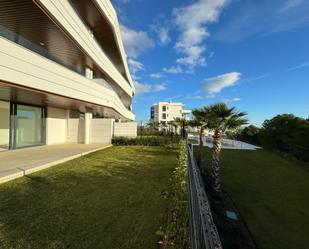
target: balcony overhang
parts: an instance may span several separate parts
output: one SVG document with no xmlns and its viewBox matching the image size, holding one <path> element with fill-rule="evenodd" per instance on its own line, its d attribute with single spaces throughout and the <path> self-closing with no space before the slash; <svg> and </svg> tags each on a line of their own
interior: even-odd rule
<svg viewBox="0 0 309 249">
<path fill-rule="evenodd" d="M 122 57 L 120 50 L 120 46 L 118 43 L 115 33 L 113 25 L 109 21 L 107 17 L 100 12 L 97 5 L 96 6 L 96 1 L 88 0 L 70 0 L 71 3 L 75 10 L 86 25 L 86 26 L 90 28 L 95 38 L 98 42 L 106 54 L 113 62 L 113 63 L 121 74 L 125 77 L 127 81 L 129 81 L 126 70 L 125 66 L 126 62 Z"/>
<path fill-rule="evenodd" d="M 100 116 L 106 118 L 120 119 L 126 121 L 130 121 L 132 120 L 123 116 L 114 109 L 108 106 L 104 106 L 89 102 L 77 100 L 78 99 L 71 98 L 40 90 L 22 86 L 6 82 L 0 81 L 0 100 L 32 105 L 47 107 L 51 107 L 78 111 L 83 113 L 90 112 L 97 116 Z"/>
</svg>

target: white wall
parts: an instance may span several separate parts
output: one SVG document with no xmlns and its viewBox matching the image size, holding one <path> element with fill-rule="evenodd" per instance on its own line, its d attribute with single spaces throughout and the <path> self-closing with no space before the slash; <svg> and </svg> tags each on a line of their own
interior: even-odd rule
<svg viewBox="0 0 309 249">
<path fill-rule="evenodd" d="M 60 109 L 48 107 L 47 109 L 46 128 L 46 144 L 57 144 L 64 143 L 66 142 L 67 128 L 67 111 L 63 109 Z"/>
<path fill-rule="evenodd" d="M 95 82 L 64 67 L 54 62 L 20 46 L 4 38 L 0 37 L 0 79 L 9 82 L 28 87 L 84 101 L 93 103 L 97 105 L 104 106 L 114 109 L 124 117 L 130 120 L 135 120 L 135 115 L 125 107 L 115 91 Z M 129 87 L 131 93 L 133 92 L 128 83 L 124 83 Z M 104 65 L 103 61 L 100 65 Z"/>
<path fill-rule="evenodd" d="M 84 143 L 84 131 L 85 121 L 82 119 L 68 119 L 67 122 L 67 131 L 66 142 L 71 143 Z"/>
<path fill-rule="evenodd" d="M 120 123 L 116 123 L 115 121 L 114 126 L 114 136 L 134 137 L 138 136 L 137 135 L 137 124 L 136 122 Z"/>
<path fill-rule="evenodd" d="M 10 106 L 9 102 L 4 102 L 0 101 L 0 146 L 2 146 L 7 147 L 9 143 L 9 126 L 10 110 Z"/>
<path fill-rule="evenodd" d="M 112 137 L 113 133 L 113 124 L 114 120 L 112 119 L 90 119 L 90 143 L 105 143 L 110 144 L 111 142 Z"/>
</svg>

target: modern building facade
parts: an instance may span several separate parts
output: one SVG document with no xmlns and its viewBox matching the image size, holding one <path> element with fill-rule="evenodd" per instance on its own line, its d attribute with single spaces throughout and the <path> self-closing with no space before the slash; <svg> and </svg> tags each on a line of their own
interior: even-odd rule
<svg viewBox="0 0 309 249">
<path fill-rule="evenodd" d="M 173 121 L 177 118 L 184 118 L 188 119 L 192 111 L 184 109 L 184 104 L 180 102 L 159 102 L 159 103 L 152 106 L 150 110 L 150 120 L 161 123 L 162 122 L 166 122 Z"/>
<path fill-rule="evenodd" d="M 129 72 L 116 13 L 110 1 L 106 0 L 2 0 L 0 4 L 0 149 L 14 149 L 37 145 L 72 142 L 89 143 L 99 143 L 108 141 L 118 127 L 133 137 L 136 133 L 134 122 L 135 116 L 132 111 L 132 98 L 136 92 Z M 115 125 L 115 120 L 120 123 Z"/>
</svg>

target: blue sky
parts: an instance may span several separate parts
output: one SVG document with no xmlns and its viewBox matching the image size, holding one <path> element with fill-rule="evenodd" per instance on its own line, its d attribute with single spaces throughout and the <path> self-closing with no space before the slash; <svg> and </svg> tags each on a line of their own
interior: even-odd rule
<svg viewBox="0 0 309 249">
<path fill-rule="evenodd" d="M 160 101 L 180 101 L 185 103 L 187 108 L 194 108 L 213 103 L 223 101 L 231 106 L 235 106 L 241 111 L 247 111 L 250 123 L 260 125 L 263 121 L 281 113 L 292 113 L 299 116 L 309 117 L 309 0 L 148 0 L 112 0 L 118 12 L 124 42 L 131 70 L 137 89 L 137 95 L 134 99 L 133 106 L 137 121 L 149 119 L 149 109 L 151 105 Z"/>
</svg>

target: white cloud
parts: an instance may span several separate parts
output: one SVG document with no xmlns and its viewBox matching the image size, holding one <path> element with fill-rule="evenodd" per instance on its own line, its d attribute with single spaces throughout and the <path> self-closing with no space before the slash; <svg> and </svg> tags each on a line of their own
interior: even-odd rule
<svg viewBox="0 0 309 249">
<path fill-rule="evenodd" d="M 259 80 L 270 77 L 272 75 L 270 74 L 265 74 L 261 75 L 249 78 L 246 78 L 241 81 L 242 83 L 246 82 L 246 83 Z"/>
<path fill-rule="evenodd" d="M 160 27 L 157 32 L 161 43 L 164 44 L 165 44 L 169 43 L 171 39 L 169 35 L 169 29 L 165 27 Z"/>
<path fill-rule="evenodd" d="M 129 67 L 133 75 L 134 75 L 139 71 L 144 70 L 144 65 L 140 62 L 136 60 L 130 58 L 129 60 L 128 58 L 128 61 Z"/>
<path fill-rule="evenodd" d="M 150 74 L 151 79 L 152 78 L 156 78 L 157 79 L 165 77 L 166 76 L 162 73 L 154 73 Z"/>
<path fill-rule="evenodd" d="M 132 58 L 136 58 L 143 53 L 148 49 L 154 47 L 154 43 L 152 39 L 150 38 L 146 32 L 142 31 L 136 31 L 127 27 L 123 25 L 121 25 L 121 31 L 123 40 L 127 55 Z"/>
<path fill-rule="evenodd" d="M 228 4 L 229 0 L 199 0 L 194 3 L 190 5 L 173 9 L 173 16 L 174 22 L 178 28 L 181 32 L 175 47 L 179 52 L 184 54 L 184 57 L 179 58 L 177 61 L 178 63 L 186 65 L 190 68 L 197 66 L 206 66 L 206 60 L 203 56 L 203 54 L 206 49 L 206 47 L 203 43 L 210 34 L 208 30 L 207 24 L 213 23 L 217 21 L 224 7 Z"/>
<path fill-rule="evenodd" d="M 163 14 L 161 14 L 157 16 L 154 21 L 154 24 L 151 25 L 151 27 L 156 34 L 157 34 L 159 39 L 159 43 L 162 45 L 166 45 L 167 44 L 171 41 L 170 34 L 170 24 L 166 19 L 165 15 Z"/>
<path fill-rule="evenodd" d="M 289 0 L 285 1 L 282 7 L 279 11 L 280 12 L 284 12 L 289 11 L 289 10 L 297 7 L 301 5 L 304 1 L 305 0 Z"/>
<path fill-rule="evenodd" d="M 206 79 L 203 86 L 203 89 L 211 95 L 212 95 L 216 94 L 220 92 L 225 88 L 230 87 L 236 84 L 236 83 L 241 77 L 241 73 L 237 72 L 233 72 L 229 73 Z"/>
<path fill-rule="evenodd" d="M 154 85 L 142 83 L 135 81 L 136 93 L 138 95 L 143 93 L 156 92 L 160 92 L 166 90 L 166 87 L 164 83 L 154 84 Z"/>
<path fill-rule="evenodd" d="M 237 15 L 228 15 L 223 21 L 220 26 L 216 29 L 212 35 L 212 39 L 222 42 L 237 42 L 245 40 L 251 37 L 262 37 L 270 35 L 274 33 L 287 31 L 303 27 L 309 27 L 309 1 L 305 0 L 301 1 L 297 0 L 272 0 L 270 1 L 240 1 L 234 4 L 234 10 Z"/>
<path fill-rule="evenodd" d="M 152 88 L 151 85 L 147 84 L 143 84 L 136 81 L 135 82 L 136 94 L 146 93 L 150 92 Z"/>
<path fill-rule="evenodd" d="M 181 93 L 180 95 L 176 95 L 171 97 L 166 98 L 165 101 L 172 101 L 176 99 L 182 98 L 183 96 Z"/>
<path fill-rule="evenodd" d="M 167 73 L 174 74 L 178 74 L 183 73 L 183 71 L 181 67 L 179 66 L 173 66 L 169 68 L 163 68 L 163 71 Z"/>
<path fill-rule="evenodd" d="M 165 84 L 161 83 L 163 84 L 157 84 L 152 87 L 153 91 L 158 92 L 160 92 L 166 90 L 166 88 Z"/>
<path fill-rule="evenodd" d="M 304 62 L 306 63 L 303 63 L 297 66 L 290 68 L 289 71 L 291 71 L 304 68 L 307 67 L 309 67 L 309 62 Z"/>
<path fill-rule="evenodd" d="M 223 99 L 222 101 L 226 103 L 237 102 L 241 101 L 241 99 L 237 97 L 229 99 Z"/>
</svg>

